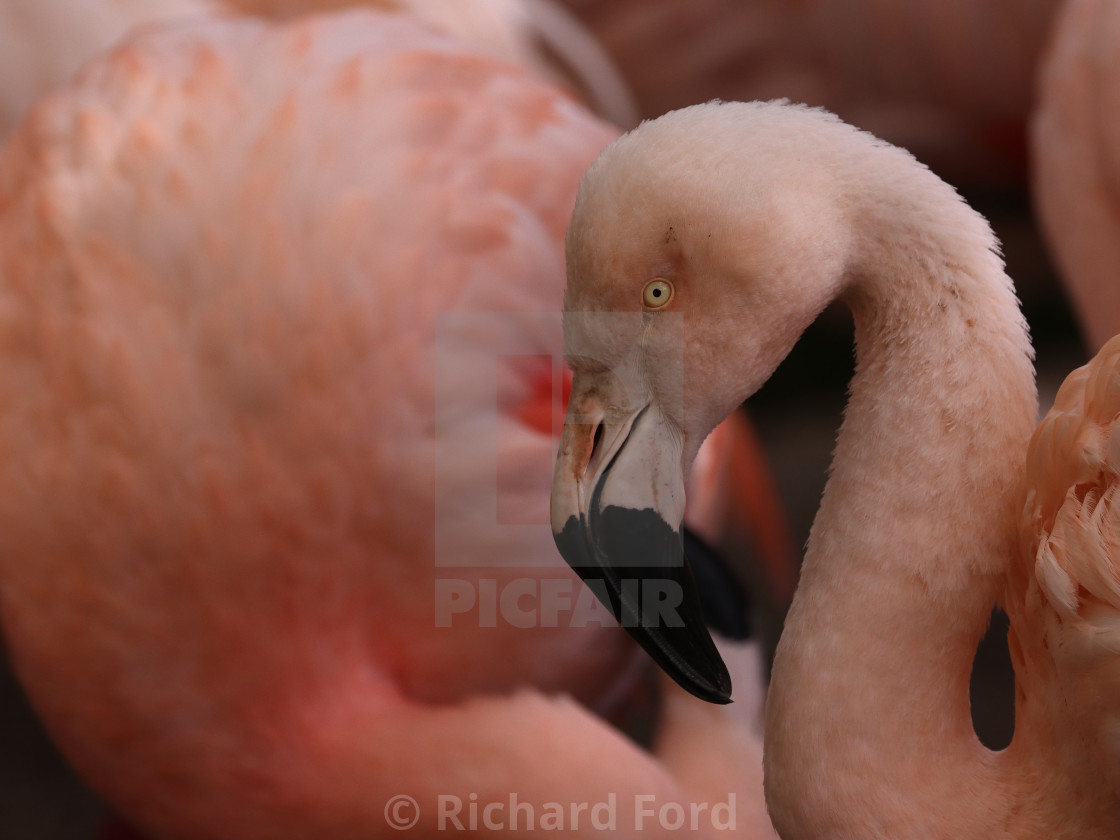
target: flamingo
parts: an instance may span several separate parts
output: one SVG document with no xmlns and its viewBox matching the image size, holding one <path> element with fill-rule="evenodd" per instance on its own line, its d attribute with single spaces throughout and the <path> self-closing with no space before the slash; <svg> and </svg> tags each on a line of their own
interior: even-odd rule
<svg viewBox="0 0 1120 840">
<path fill-rule="evenodd" d="M 634 91 L 643 115 L 649 117 L 712 98 L 746 100 L 788 97 L 827 108 L 897 144 L 912 149 L 944 176 L 959 184 L 1021 186 L 1026 171 L 1025 128 L 1033 99 L 1035 73 L 1059 0 L 945 0 L 934 4 L 917 0 L 850 0 L 844 4 L 822 0 L 692 0 L 564 0 L 609 52 Z"/>
<path fill-rule="evenodd" d="M 0 382 L 6 395 L 0 419 L 0 622 L 13 668 L 55 741 L 79 773 L 143 834 L 172 840 L 399 836 L 386 819 L 407 819 L 412 796 L 421 836 L 440 830 L 440 795 L 470 802 L 578 805 L 615 797 L 619 824 L 631 824 L 641 795 L 659 803 L 737 802 L 737 835 L 772 837 L 762 802 L 758 698 L 736 710 L 712 709 L 667 689 L 654 751 L 643 750 L 602 719 L 623 708 L 645 670 L 628 638 L 588 604 L 570 603 L 552 625 L 481 619 L 484 587 L 539 593 L 574 581 L 544 531 L 553 443 L 538 403 L 559 390 L 561 242 L 579 173 L 616 133 L 556 89 L 399 16 L 352 11 L 276 25 L 246 18 L 202 19 L 147 31 L 87 67 L 72 86 L 38 105 L 0 155 Z M 723 651 L 757 684 L 757 649 L 726 643 Z M 432 591 L 447 579 L 456 583 L 441 623 Z M 564 810 L 571 834 L 592 833 L 587 816 Z M 478 828 L 513 836 L 507 815 Z M 479 603 L 469 616 L 454 611 L 472 592 Z M 680 833 L 652 822 L 644 835 Z"/>
<path fill-rule="evenodd" d="M 763 383 L 816 315 L 833 299 L 848 303 L 855 323 L 857 364 L 828 482 L 808 542 L 800 580 L 778 648 L 767 703 L 764 768 L 767 805 L 782 838 L 1116 838 L 1120 829 L 1120 576 L 1114 561 L 1120 523 L 1114 504 L 1120 463 L 1120 339 L 1109 342 L 1093 363 L 1072 373 L 1036 432 L 1037 402 L 1029 335 L 988 223 L 911 155 L 814 108 L 773 102 L 699 104 L 645 124 L 609 146 L 583 176 L 568 235 L 564 349 L 576 375 L 554 476 L 552 525 L 558 546 L 583 578 L 595 581 L 656 661 L 698 696 L 724 702 L 732 687 L 694 609 L 678 545 L 684 474 L 707 431 Z M 1014 738 L 1001 753 L 983 748 L 972 729 L 967 685 L 974 652 L 996 602 L 1010 618 L 1009 643 L 1017 681 Z M 650 579 L 675 596 L 677 627 L 646 611 L 630 578 Z"/>
<path fill-rule="evenodd" d="M 583 98 L 598 114 L 619 126 L 630 127 L 639 121 L 631 92 L 603 50 L 575 18 L 548 0 L 345 0 L 132 0 L 7 0 L 0 4 L 0 139 L 10 135 L 36 100 L 69 81 L 82 65 L 139 28 L 180 20 L 238 12 L 277 20 L 358 5 L 405 14 L 490 54 L 534 69 L 540 76 L 562 84 Z"/>
<path fill-rule="evenodd" d="M 1038 100 L 1032 122 L 1033 184 L 1039 220 L 1076 311 L 1086 345 L 1095 352 L 1120 329 L 1120 289 L 1115 281 L 1120 267 L 1120 69 L 1120 15 L 1115 4 L 1090 0 L 1070 0 L 1062 8 L 1040 76 Z"/>
</svg>

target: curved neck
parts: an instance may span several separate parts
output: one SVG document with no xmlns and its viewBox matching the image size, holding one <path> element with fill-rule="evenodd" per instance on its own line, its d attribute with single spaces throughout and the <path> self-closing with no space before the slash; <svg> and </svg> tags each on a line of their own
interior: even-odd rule
<svg viewBox="0 0 1120 840">
<path fill-rule="evenodd" d="M 857 367 L 827 486 L 809 541 L 801 579 L 776 658 L 768 712 L 766 762 L 768 801 L 783 837 L 905 837 L 918 825 L 936 825 L 939 819 L 959 837 L 985 836 L 983 826 L 1004 826 L 1001 798 L 977 792 L 1000 785 L 1000 762 L 977 741 L 970 720 L 968 686 L 972 660 L 998 594 L 1002 574 L 1016 551 L 1016 514 L 1025 449 L 1037 412 L 1029 339 L 1013 293 L 983 220 L 956 200 L 919 224 L 895 202 L 873 228 L 885 233 L 868 242 L 844 296 L 854 313 Z"/>
</svg>

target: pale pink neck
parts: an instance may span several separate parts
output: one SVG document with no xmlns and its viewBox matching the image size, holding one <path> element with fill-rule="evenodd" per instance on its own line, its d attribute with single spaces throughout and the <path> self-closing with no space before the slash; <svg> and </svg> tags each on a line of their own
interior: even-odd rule
<svg viewBox="0 0 1120 840">
<path fill-rule="evenodd" d="M 967 266 L 946 257 L 961 243 L 898 245 L 902 263 L 868 259 L 846 292 L 856 324 L 857 367 L 829 481 L 809 540 L 802 577 L 778 652 L 770 698 L 767 738 L 767 785 L 776 824 L 788 838 L 910 836 L 916 826 L 943 824 L 963 837 L 999 836 L 983 829 L 1004 825 L 1006 806 L 1001 761 L 977 742 L 970 719 L 968 685 L 972 659 L 1016 546 L 1015 525 L 1025 447 L 1037 413 L 1028 342 L 1016 302 L 997 260 L 986 252 L 984 231 L 973 231 L 963 250 L 974 252 Z"/>
</svg>

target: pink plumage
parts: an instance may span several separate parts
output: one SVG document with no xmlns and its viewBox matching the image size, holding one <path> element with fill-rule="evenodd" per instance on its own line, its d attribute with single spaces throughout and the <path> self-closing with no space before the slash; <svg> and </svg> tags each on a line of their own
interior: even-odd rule
<svg viewBox="0 0 1120 840">
<path fill-rule="evenodd" d="M 0 423 L 0 615 L 14 669 L 55 740 L 80 773 L 128 820 L 153 836 L 188 839 L 396 837 L 384 815 L 392 796 L 408 794 L 421 803 L 419 832 L 438 829 L 437 794 L 499 802 L 594 802 L 613 792 L 627 821 L 638 793 L 676 802 L 739 795 L 740 831 L 765 837 L 757 724 L 761 698 L 717 714 L 667 689 L 659 751 L 643 752 L 598 716 L 616 714 L 646 667 L 624 633 L 601 622 L 516 625 L 503 614 L 490 627 L 478 611 L 439 621 L 439 580 L 454 579 L 476 593 L 555 582 L 576 603 L 579 583 L 554 552 L 545 523 L 553 432 L 539 410 L 543 382 L 559 399 L 562 242 L 578 176 L 615 132 L 553 86 L 396 15 L 353 12 L 276 25 L 248 19 L 210 19 L 148 31 L 86 68 L 71 87 L 39 104 L 0 156 L 0 380 L 7 395 Z M 740 650 L 746 681 L 758 681 L 756 652 Z M 726 742 L 740 746 L 716 765 L 702 757 Z"/>
</svg>

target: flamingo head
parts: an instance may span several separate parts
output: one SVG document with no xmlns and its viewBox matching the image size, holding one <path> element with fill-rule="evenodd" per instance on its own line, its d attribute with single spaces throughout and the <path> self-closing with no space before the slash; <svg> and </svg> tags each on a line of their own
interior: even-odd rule
<svg viewBox="0 0 1120 840">
<path fill-rule="evenodd" d="M 731 682 L 706 628 L 682 546 L 684 479 L 701 443 L 714 427 L 767 379 L 808 324 L 837 293 L 845 273 L 843 210 L 833 205 L 828 168 L 793 169 L 777 165 L 808 122 L 835 122 L 821 112 L 774 104 L 714 103 L 678 111 L 642 125 L 607 148 L 583 177 L 567 240 L 568 281 L 564 321 L 565 353 L 575 378 L 554 475 L 551 521 L 559 551 L 657 663 L 689 691 L 711 702 L 729 702 Z"/>
</svg>

